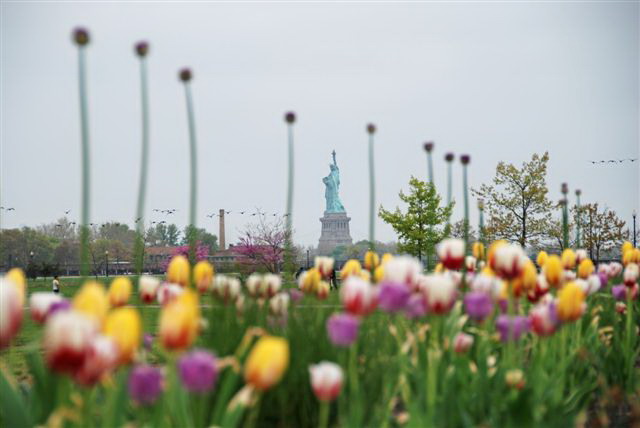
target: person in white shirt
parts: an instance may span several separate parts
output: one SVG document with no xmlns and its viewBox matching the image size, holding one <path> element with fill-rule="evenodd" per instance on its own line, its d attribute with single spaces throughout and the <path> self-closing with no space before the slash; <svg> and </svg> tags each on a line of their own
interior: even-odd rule
<svg viewBox="0 0 640 428">
<path fill-rule="evenodd" d="M 57 275 L 55 276 L 54 277 L 52 282 L 53 292 L 55 293 L 59 293 L 60 289 L 60 283 Z"/>
</svg>

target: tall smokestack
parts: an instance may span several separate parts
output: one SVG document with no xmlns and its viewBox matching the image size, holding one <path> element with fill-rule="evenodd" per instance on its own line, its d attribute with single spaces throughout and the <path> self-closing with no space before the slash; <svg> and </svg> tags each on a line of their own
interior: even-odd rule
<svg viewBox="0 0 640 428">
<path fill-rule="evenodd" d="M 219 213 L 219 242 L 220 250 L 225 250 L 226 248 L 225 237 L 225 219 L 224 221 L 225 210 L 220 208 Z"/>
</svg>

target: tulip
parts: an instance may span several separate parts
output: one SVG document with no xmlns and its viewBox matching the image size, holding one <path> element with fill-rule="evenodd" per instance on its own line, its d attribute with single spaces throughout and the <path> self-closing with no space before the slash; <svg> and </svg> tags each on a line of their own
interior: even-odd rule
<svg viewBox="0 0 640 428">
<path fill-rule="evenodd" d="M 195 339 L 199 329 L 200 317 L 200 310 L 198 304 L 198 297 L 196 293 L 187 289 L 174 300 L 165 305 L 161 311 L 159 326 L 159 334 L 162 345 L 169 350 L 183 350 L 189 347 Z"/>
<path fill-rule="evenodd" d="M 427 309 L 428 313 L 441 314 L 448 313 L 455 302 L 457 292 L 455 284 L 452 278 L 442 274 L 433 274 L 431 275 L 427 275 L 425 279 L 424 292 L 427 305 Z"/>
<path fill-rule="evenodd" d="M 323 300 L 327 298 L 329 294 L 330 290 L 330 286 L 328 282 L 324 281 L 320 281 L 316 290 L 316 297 L 321 300 Z"/>
<path fill-rule="evenodd" d="M 162 283 L 157 290 L 157 294 L 158 302 L 163 306 L 174 300 L 185 291 L 185 288 L 177 284 L 166 283 Z"/>
<path fill-rule="evenodd" d="M 400 256 L 390 259 L 384 266 L 384 273 L 383 280 L 407 285 L 412 290 L 416 290 L 419 276 L 422 275 L 423 267 L 420 261 L 410 256 Z"/>
<path fill-rule="evenodd" d="M 607 286 L 609 279 L 607 273 L 601 272 L 600 271 L 597 275 L 600 280 L 600 288 L 603 288 Z"/>
<path fill-rule="evenodd" d="M 16 287 L 19 294 L 20 300 L 20 306 L 23 306 L 26 299 L 26 295 L 27 281 L 25 274 L 23 270 L 19 268 L 12 268 L 6 273 L 5 278 L 13 283 Z"/>
<path fill-rule="evenodd" d="M 316 256 L 314 262 L 314 267 L 318 270 L 320 274 L 323 279 L 327 279 L 331 277 L 334 267 L 334 259 L 331 257 Z"/>
<path fill-rule="evenodd" d="M 505 381 L 508 387 L 519 389 L 523 389 L 526 383 L 524 378 L 524 374 L 522 370 L 518 369 L 513 369 L 508 371 L 505 375 Z"/>
<path fill-rule="evenodd" d="M 48 311 L 47 314 L 47 319 L 48 319 L 54 314 L 60 312 L 67 311 L 72 309 L 72 304 L 68 301 L 64 299 L 54 303 L 50 306 Z"/>
<path fill-rule="evenodd" d="M 464 296 L 464 303 L 465 309 L 470 318 L 478 322 L 485 320 L 492 312 L 494 307 L 492 299 L 490 295 L 481 291 L 471 291 Z"/>
<path fill-rule="evenodd" d="M 427 308 L 425 299 L 423 293 L 413 293 L 410 297 L 406 305 L 405 310 L 405 316 L 410 319 L 418 318 L 424 316 L 427 312 Z"/>
<path fill-rule="evenodd" d="M 162 372 L 159 368 L 146 364 L 142 364 L 132 368 L 128 381 L 128 390 L 130 398 L 138 405 L 151 405 L 156 401 L 162 392 L 164 381 L 164 376 Z"/>
<path fill-rule="evenodd" d="M 178 362 L 178 371 L 183 385 L 187 391 L 195 393 L 205 393 L 209 391 L 215 386 L 218 375 L 217 363 L 215 355 L 205 350 L 194 350 L 182 356 Z"/>
<path fill-rule="evenodd" d="M 572 249 L 568 248 L 562 252 L 561 257 L 562 264 L 564 269 L 567 270 L 571 270 L 575 268 L 576 262 L 576 255 L 575 253 Z"/>
<path fill-rule="evenodd" d="M 579 249 L 575 251 L 576 259 L 576 264 L 579 266 L 582 261 L 588 259 L 588 254 L 586 250 L 584 249 Z"/>
<path fill-rule="evenodd" d="M 562 283 L 565 283 L 570 282 L 576 279 L 577 277 L 576 272 L 572 270 L 564 270 L 563 272 L 563 276 Z"/>
<path fill-rule="evenodd" d="M 609 278 L 614 278 L 618 276 L 622 273 L 623 267 L 623 265 L 617 262 L 611 262 L 609 266 Z"/>
<path fill-rule="evenodd" d="M 101 335 L 96 335 L 91 340 L 89 344 L 83 364 L 74 375 L 74 379 L 80 384 L 86 386 L 92 386 L 100 380 L 116 367 L 118 360 L 119 353 L 117 344 L 111 338 Z"/>
<path fill-rule="evenodd" d="M 298 283 L 299 287 L 303 292 L 308 293 L 315 293 L 322 278 L 319 269 L 311 268 L 299 276 Z"/>
<path fill-rule="evenodd" d="M 557 310 L 558 318 L 563 321 L 575 321 L 581 316 L 584 311 L 584 304 L 585 294 L 581 288 L 574 282 L 569 282 L 559 291 L 558 296 Z"/>
<path fill-rule="evenodd" d="M 370 271 L 376 268 L 380 263 L 380 259 L 377 253 L 376 253 L 372 251 L 367 251 L 364 256 L 364 267 L 365 269 Z"/>
<path fill-rule="evenodd" d="M 633 300 L 637 297 L 639 288 L 638 284 L 633 285 L 632 287 L 628 287 L 622 284 L 611 287 L 612 296 L 615 300 L 622 301 L 629 299 Z"/>
<path fill-rule="evenodd" d="M 360 275 L 362 270 L 360 263 L 358 260 L 351 259 L 346 262 L 342 269 L 340 273 L 340 278 L 343 280 L 352 275 Z"/>
<path fill-rule="evenodd" d="M 563 278 L 563 271 L 561 259 L 556 255 L 551 255 L 547 260 L 544 265 L 544 273 L 548 284 L 555 287 L 559 287 L 562 282 Z"/>
<path fill-rule="evenodd" d="M 85 283 L 75 296 L 72 302 L 73 309 L 84 314 L 98 322 L 100 325 L 104 321 L 109 307 L 109 300 L 105 291 L 102 285 L 94 281 L 90 281 Z"/>
<path fill-rule="evenodd" d="M 132 283 L 128 278 L 124 277 L 118 277 L 113 280 L 110 286 L 108 291 L 108 295 L 109 301 L 111 306 L 115 307 L 122 306 L 126 304 L 132 292 Z"/>
<path fill-rule="evenodd" d="M 98 332 L 98 325 L 96 319 L 76 310 L 58 312 L 50 317 L 46 324 L 43 339 L 43 346 L 46 360 L 48 365 L 53 371 L 73 374 L 83 367 L 86 358 L 93 339 Z"/>
<path fill-rule="evenodd" d="M 157 278 L 150 276 L 146 275 L 142 275 L 139 279 L 138 284 L 139 289 L 139 293 L 141 300 L 145 303 L 152 303 L 156 298 L 160 282 Z"/>
<path fill-rule="evenodd" d="M 410 296 L 410 290 L 403 284 L 385 280 L 379 285 L 378 304 L 381 309 L 390 312 L 395 312 L 403 310 L 406 306 Z"/>
<path fill-rule="evenodd" d="M 591 295 L 599 291 L 602 286 L 602 282 L 600 276 L 595 274 L 593 274 L 588 277 L 586 281 L 588 285 L 587 289 L 586 291 L 588 295 Z"/>
<path fill-rule="evenodd" d="M 382 264 L 375 268 L 373 276 L 373 281 L 376 283 L 380 282 L 384 277 L 385 273 L 385 266 Z"/>
<path fill-rule="evenodd" d="M 343 373 L 341 368 L 339 365 L 332 362 L 323 361 L 316 365 L 312 365 L 309 367 L 309 371 L 311 379 L 311 385 L 314 393 L 318 400 L 325 402 L 330 402 L 336 399 L 340 394 L 343 381 Z"/>
<path fill-rule="evenodd" d="M 386 263 L 394 258 L 394 256 L 393 255 L 389 253 L 386 253 L 382 255 L 381 261 L 381 265 L 387 264 Z"/>
<path fill-rule="evenodd" d="M 19 330 L 22 322 L 23 314 L 19 285 L 17 285 L 10 279 L 6 277 L 0 277 L 0 349 L 4 348 L 9 345 L 12 340 Z"/>
<path fill-rule="evenodd" d="M 500 338 L 502 342 L 507 342 L 511 340 L 516 341 L 525 333 L 529 330 L 529 319 L 524 316 L 518 316 L 500 315 L 496 322 L 496 328 L 500 334 Z"/>
<path fill-rule="evenodd" d="M 625 266 L 623 277 L 623 281 L 626 286 L 631 287 L 637 282 L 639 274 L 640 274 L 640 270 L 638 265 L 634 263 L 630 263 Z"/>
<path fill-rule="evenodd" d="M 178 284 L 183 287 L 187 286 L 189 282 L 190 272 L 190 267 L 188 259 L 182 255 L 175 255 L 171 260 L 168 266 L 167 271 L 167 282 L 172 283 Z"/>
<path fill-rule="evenodd" d="M 363 280 L 358 277 L 352 276 L 345 280 L 340 290 L 340 297 L 346 311 L 354 315 L 365 315 L 371 312 L 375 309 L 377 303 L 375 294 L 373 289 L 369 282 Z"/>
<path fill-rule="evenodd" d="M 64 300 L 59 294 L 51 292 L 36 292 L 31 294 L 29 306 L 32 319 L 37 323 L 40 324 L 44 323 L 49 313 L 51 306 L 56 303 Z"/>
<path fill-rule="evenodd" d="M 143 336 L 143 346 L 146 351 L 151 351 L 153 344 L 154 339 L 153 335 L 149 333 L 145 333 Z"/>
<path fill-rule="evenodd" d="M 531 328 L 533 332 L 540 336 L 547 336 L 553 334 L 556 330 L 559 324 L 557 316 L 555 303 L 544 304 L 546 303 L 540 303 L 530 310 L 529 316 Z"/>
<path fill-rule="evenodd" d="M 207 261 L 202 260 L 196 263 L 193 269 L 194 282 L 197 289 L 200 293 L 206 293 L 210 289 L 214 274 L 214 269 L 212 265 Z"/>
<path fill-rule="evenodd" d="M 269 300 L 269 310 L 271 314 L 276 316 L 283 317 L 288 314 L 288 310 L 290 299 L 290 295 L 284 292 L 279 293 Z"/>
<path fill-rule="evenodd" d="M 262 281 L 262 275 L 257 273 L 253 273 L 246 279 L 245 285 L 250 296 L 255 298 L 259 295 L 260 285 Z M 217 275 L 216 278 L 217 279 L 220 275 Z M 214 290 L 215 288 L 215 281 L 214 283 Z"/>
<path fill-rule="evenodd" d="M 442 241 L 437 247 L 437 254 L 440 261 L 446 269 L 457 270 L 461 268 L 464 262 L 465 250 L 465 245 L 464 241 L 460 239 L 450 238 Z"/>
<path fill-rule="evenodd" d="M 474 342 L 474 336 L 464 333 L 458 332 L 454 338 L 453 344 L 455 352 L 459 354 L 463 354 L 467 352 L 472 346 Z"/>
<path fill-rule="evenodd" d="M 281 287 L 282 281 L 280 275 L 270 274 L 264 274 L 260 289 L 260 294 L 266 298 L 270 298 L 276 295 L 279 291 Z"/>
<path fill-rule="evenodd" d="M 476 264 L 477 262 L 475 257 L 471 256 L 467 256 L 466 258 L 465 256 L 465 267 L 467 272 L 475 272 L 476 268 Z"/>
<path fill-rule="evenodd" d="M 496 273 L 499 276 L 505 279 L 510 280 L 514 279 L 521 275 L 522 272 L 528 259 L 521 246 L 517 244 L 502 244 L 495 251 L 493 266 L 492 264 L 491 267 Z"/>
<path fill-rule="evenodd" d="M 110 312 L 105 321 L 103 332 L 105 336 L 112 338 L 118 347 L 119 351 L 118 363 L 123 364 L 128 363 L 132 361 L 136 350 L 139 346 L 141 338 L 142 323 L 141 318 L 137 310 L 127 307 L 116 309 Z"/>
<path fill-rule="evenodd" d="M 289 345 L 286 339 L 270 336 L 263 336 L 258 341 L 250 352 L 247 358 L 244 369 L 244 377 L 246 382 L 261 391 L 267 390 L 279 382 L 288 366 L 289 362 Z"/>
<path fill-rule="evenodd" d="M 288 291 L 291 301 L 295 302 L 299 302 L 304 296 L 303 291 L 302 293 L 299 289 L 291 288 Z"/>
<path fill-rule="evenodd" d="M 485 247 L 483 243 L 481 242 L 474 242 L 472 248 L 472 256 L 478 260 L 484 260 L 485 254 Z"/>
<path fill-rule="evenodd" d="M 590 275 L 594 273 L 595 269 L 595 267 L 593 263 L 590 259 L 586 258 L 579 262 L 577 276 L 582 279 L 587 279 Z"/>
<path fill-rule="evenodd" d="M 620 314 L 625 314 L 627 308 L 625 303 L 621 302 L 616 302 L 615 307 L 616 312 Z"/>
<path fill-rule="evenodd" d="M 326 325 L 330 341 L 336 346 L 347 347 L 357 340 L 359 325 L 359 319 L 352 315 L 345 313 L 338 313 L 332 315 L 327 321 Z"/>
<path fill-rule="evenodd" d="M 528 299 L 532 302 L 536 302 L 549 291 L 549 285 L 544 274 L 541 273 L 536 276 L 536 283 L 534 289 L 529 291 L 527 294 Z"/>
<path fill-rule="evenodd" d="M 493 276 L 489 275 L 485 273 L 482 273 L 475 276 L 471 282 L 470 287 L 472 291 L 481 292 L 485 293 L 489 295 L 494 299 L 498 298 L 501 288 L 501 280 Z"/>
<path fill-rule="evenodd" d="M 225 302 L 234 301 L 237 299 L 241 291 L 241 282 L 236 278 L 218 274 L 214 277 L 212 289 L 214 295 Z M 254 292 L 259 293 L 259 289 L 261 282 L 257 282 L 255 286 Z M 262 276 L 258 277 L 262 282 Z M 252 281 L 252 286 L 254 286 L 253 279 Z"/>
<path fill-rule="evenodd" d="M 495 240 L 489 247 L 489 249 L 487 255 L 487 261 L 490 268 L 495 271 L 494 267 L 495 263 L 495 258 L 496 252 L 501 246 L 509 244 L 504 240 Z"/>
<path fill-rule="evenodd" d="M 545 251 L 540 251 L 537 256 L 536 261 L 537 265 L 541 268 L 544 267 L 545 264 L 549 256 L 548 255 Z"/>
<path fill-rule="evenodd" d="M 527 293 L 535 288 L 537 280 L 537 272 L 536 268 L 534 264 L 531 260 L 527 258 L 525 262 L 521 273 L 518 277 L 514 279 L 513 284 L 513 292 L 514 296 L 519 297 L 523 292 Z"/>
</svg>

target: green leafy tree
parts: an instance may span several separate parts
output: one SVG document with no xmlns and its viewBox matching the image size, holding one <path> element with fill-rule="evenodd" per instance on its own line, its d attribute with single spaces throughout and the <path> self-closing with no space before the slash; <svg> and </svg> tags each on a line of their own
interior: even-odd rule
<svg viewBox="0 0 640 428">
<path fill-rule="evenodd" d="M 485 229 L 487 236 L 496 239 L 503 239 L 519 242 L 524 248 L 528 245 L 536 245 L 541 238 L 547 236 L 550 227 L 549 222 L 552 210 L 552 202 L 547 198 L 548 190 L 546 183 L 547 164 L 550 156 L 546 152 L 541 156 L 535 153 L 529 162 L 524 162 L 521 166 L 500 162 L 496 168 L 496 173 L 491 184 L 482 184 L 480 189 L 472 189 L 473 194 L 485 201 L 485 209 L 488 219 Z"/>
<path fill-rule="evenodd" d="M 196 228 L 197 241 L 208 248 L 210 253 L 218 250 L 218 240 L 217 236 L 208 232 L 203 228 Z M 191 225 L 187 225 L 184 229 L 183 233 L 183 237 L 181 241 L 181 245 L 189 245 L 189 233 L 192 227 Z"/>
<path fill-rule="evenodd" d="M 406 212 L 402 212 L 398 206 L 395 211 L 388 211 L 381 206 L 378 215 L 387 223 L 391 225 L 398 235 L 399 241 L 397 248 L 399 252 L 404 252 L 422 258 L 422 256 L 432 254 L 434 245 L 446 236 L 447 231 L 444 225 L 449 217 L 452 209 L 452 203 L 448 206 L 441 206 L 441 199 L 433 185 L 412 177 L 409 182 L 410 188 L 410 193 L 406 194 L 401 191 L 398 196 L 407 206 Z"/>
<path fill-rule="evenodd" d="M 590 203 L 582 206 L 580 212 L 582 213 L 581 220 L 582 230 L 583 236 L 582 241 L 583 247 L 589 250 L 590 258 L 597 262 L 600 260 L 601 252 L 608 251 L 620 246 L 625 239 L 627 234 L 624 228 L 626 224 L 624 220 L 620 219 L 615 212 L 606 207 L 601 209 L 597 203 Z"/>
<path fill-rule="evenodd" d="M 175 246 L 179 245 L 180 239 L 180 232 L 178 228 L 175 224 L 170 224 L 160 223 L 147 229 L 146 240 L 151 246 Z"/>
</svg>

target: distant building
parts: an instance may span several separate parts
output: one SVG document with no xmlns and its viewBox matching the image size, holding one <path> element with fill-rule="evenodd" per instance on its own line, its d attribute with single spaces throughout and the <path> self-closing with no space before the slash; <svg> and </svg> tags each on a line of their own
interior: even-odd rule
<svg viewBox="0 0 640 428">
<path fill-rule="evenodd" d="M 146 247 L 145 251 L 144 270 L 148 272 L 159 273 L 163 273 L 164 269 L 171 257 L 177 250 L 180 247 L 174 246 L 154 246 L 150 247 Z"/>
</svg>

